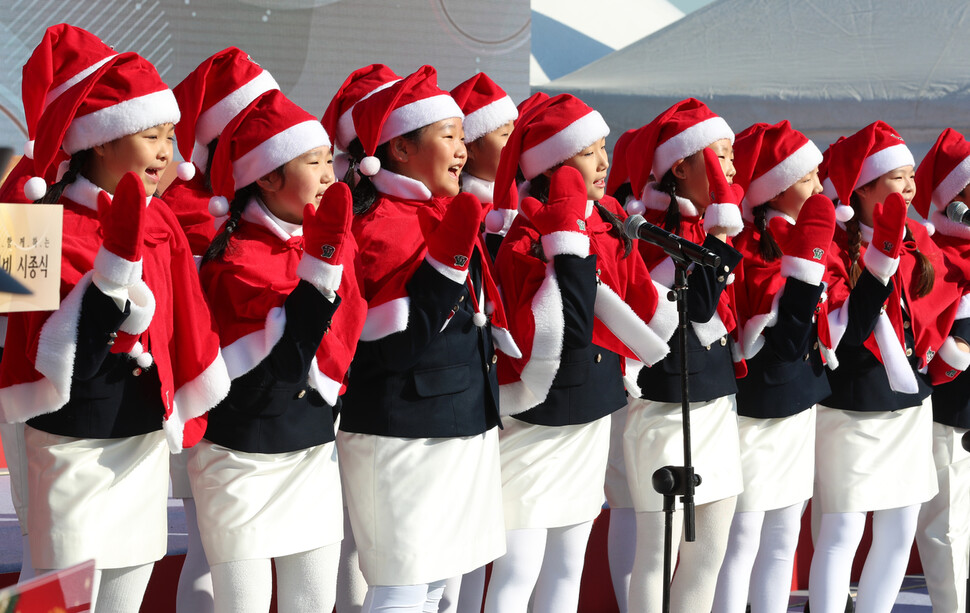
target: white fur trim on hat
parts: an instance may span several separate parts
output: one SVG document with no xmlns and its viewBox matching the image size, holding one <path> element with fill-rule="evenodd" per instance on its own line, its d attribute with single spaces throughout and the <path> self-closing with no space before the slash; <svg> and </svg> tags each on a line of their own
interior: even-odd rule
<svg viewBox="0 0 970 613">
<path fill-rule="evenodd" d="M 521 152 L 519 165 L 526 179 L 530 180 L 545 171 L 568 159 L 609 134 L 609 128 L 598 111 L 592 110 L 549 138 L 528 149 Z"/>
<path fill-rule="evenodd" d="M 838 199 L 837 191 L 833 183 L 829 177 L 825 177 L 821 182 L 822 186 L 822 194 L 834 201 Z"/>
<path fill-rule="evenodd" d="M 177 123 L 181 115 L 172 90 L 166 89 L 126 100 L 74 119 L 71 123 L 63 140 L 62 147 L 69 155 L 166 123 Z"/>
<path fill-rule="evenodd" d="M 509 96 L 494 101 L 468 114 L 465 118 L 463 124 L 466 143 L 472 142 L 514 120 L 519 116 L 516 106 Z"/>
<path fill-rule="evenodd" d="M 219 136 L 228 123 L 260 95 L 268 91 L 280 89 L 278 84 L 268 71 L 263 70 L 260 74 L 227 95 L 200 115 L 196 121 L 195 132 L 195 147 L 200 147 L 207 152 L 207 145 L 214 139 Z M 200 167 L 204 167 L 207 160 L 204 158 L 200 160 L 195 159 L 194 149 L 192 161 Z"/>
<path fill-rule="evenodd" d="M 356 103 L 350 107 L 338 118 L 336 130 L 336 135 L 332 135 L 338 148 L 345 150 L 357 136 L 353 121 L 353 116 L 352 112 Z M 363 97 L 358 103 L 387 88 L 401 80 L 402 79 L 394 79 L 394 80 L 381 85 L 376 88 Z"/>
<path fill-rule="evenodd" d="M 293 159 L 315 148 L 330 146 L 330 141 L 321 123 L 315 120 L 307 120 L 275 134 L 233 162 L 233 178 L 237 188 L 248 185 Z"/>
<path fill-rule="evenodd" d="M 715 116 L 692 126 L 659 145 L 654 154 L 652 172 L 659 181 L 674 163 L 698 152 L 721 139 L 729 139 L 733 144 L 735 135 L 725 120 L 719 116 Z"/>
<path fill-rule="evenodd" d="M 456 117 L 463 120 L 464 116 L 460 108 L 451 96 L 447 94 L 442 94 L 420 99 L 395 109 L 388 116 L 382 128 L 378 145 L 385 143 L 396 137 L 448 118 Z"/>
<path fill-rule="evenodd" d="M 970 239 L 970 227 L 953 221 L 946 216 L 945 211 L 935 210 L 930 213 L 931 220 L 925 223 L 932 223 L 934 230 L 944 235 Z"/>
<path fill-rule="evenodd" d="M 898 144 L 878 151 L 867 157 L 863 163 L 859 178 L 853 188 L 854 189 L 864 185 L 886 173 L 904 166 L 915 166 L 915 160 L 909 148 L 904 144 Z"/>
<path fill-rule="evenodd" d="M 932 196 L 932 201 L 941 211 L 945 211 L 946 207 L 954 198 L 961 191 L 970 183 L 970 156 L 962 160 L 943 180 L 934 190 Z"/>
<path fill-rule="evenodd" d="M 751 182 L 744 199 L 753 206 L 763 204 L 787 189 L 818 166 L 822 160 L 822 153 L 812 141 L 808 141 L 801 147 L 761 176 Z"/>
<path fill-rule="evenodd" d="M 781 265 L 781 276 L 787 278 L 794 278 L 810 285 L 817 286 L 821 284 L 826 268 L 822 262 L 813 261 L 788 255 L 783 255 Z"/>
</svg>

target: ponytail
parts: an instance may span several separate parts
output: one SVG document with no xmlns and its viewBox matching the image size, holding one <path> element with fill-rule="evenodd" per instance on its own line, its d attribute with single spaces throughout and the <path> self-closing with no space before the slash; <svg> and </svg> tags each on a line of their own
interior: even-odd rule
<svg viewBox="0 0 970 613">
<path fill-rule="evenodd" d="M 35 201 L 38 204 L 55 204 L 59 202 L 63 194 L 64 189 L 70 184 L 77 180 L 83 170 L 87 165 L 92 155 L 92 149 L 88 149 L 77 152 L 71 156 L 68 168 L 60 180 L 50 186 L 42 198 Z"/>
<path fill-rule="evenodd" d="M 594 204 L 600 214 L 606 221 L 610 223 L 611 229 L 608 233 L 624 243 L 624 252 L 622 257 L 625 258 L 631 253 L 633 246 L 632 240 L 624 233 L 622 225 L 617 217 L 597 200 Z"/>
<path fill-rule="evenodd" d="M 755 227 L 760 231 L 759 246 L 759 253 L 763 260 L 767 262 L 775 261 L 783 256 L 783 252 L 771 233 L 767 220 L 767 214 L 768 204 L 766 203 L 754 207 L 753 211 Z"/>
<path fill-rule="evenodd" d="M 663 223 L 664 229 L 679 236 L 681 232 L 681 215 L 679 205 L 676 194 L 676 178 L 670 169 L 664 175 L 658 185 L 658 190 L 668 195 L 670 199 Z"/>
<path fill-rule="evenodd" d="M 219 136 L 217 136 L 207 145 L 208 157 L 207 155 L 206 167 L 204 170 L 204 185 L 207 193 L 213 193 L 211 182 L 211 171 L 216 150 L 219 140 Z"/>
<path fill-rule="evenodd" d="M 935 284 L 935 269 L 931 260 L 916 247 L 915 252 L 915 256 L 917 260 L 917 270 L 916 297 L 921 298 L 929 294 L 932 290 Z M 913 241 L 915 240 L 907 224 L 905 231 L 904 241 Z"/>
<path fill-rule="evenodd" d="M 229 217 L 218 234 L 213 239 L 202 259 L 201 266 L 211 261 L 220 258 L 227 250 L 233 234 L 237 228 L 243 212 L 250 199 L 259 194 L 257 184 L 254 182 L 236 191 L 234 198 L 230 204 Z"/>
</svg>

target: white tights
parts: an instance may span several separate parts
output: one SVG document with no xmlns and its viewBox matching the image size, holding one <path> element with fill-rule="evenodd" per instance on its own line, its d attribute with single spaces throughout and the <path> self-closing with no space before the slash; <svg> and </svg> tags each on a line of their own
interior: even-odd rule
<svg viewBox="0 0 970 613">
<path fill-rule="evenodd" d="M 363 613 L 437 613 L 439 604 L 446 584 L 446 580 L 440 580 L 432 583 L 400 586 L 368 586 L 362 609 Z"/>
<path fill-rule="evenodd" d="M 872 545 L 867 556 L 859 582 L 856 609 L 856 613 L 890 613 L 899 591 L 908 562 L 915 533 L 920 504 L 873 512 L 873 532 Z M 845 597 L 849 590 L 851 565 L 865 526 L 866 512 L 826 513 L 822 516 L 810 572 L 809 597 L 813 613 L 841 613 L 845 606 Z"/>
<path fill-rule="evenodd" d="M 340 546 L 335 543 L 310 551 L 274 558 L 277 580 L 277 605 L 279 613 L 299 613 L 307 611 L 332 611 L 336 597 L 336 577 Z M 216 613 L 264 613 L 269 610 L 272 598 L 272 576 L 270 559 L 238 560 L 211 566 Z"/>
<path fill-rule="evenodd" d="M 727 550 L 718 578 L 714 601 L 713 613 L 744 613 L 750 596 L 751 613 L 776 613 L 787 609 L 789 598 L 795 552 L 798 542 L 801 518 L 805 506 L 805 502 L 769 511 L 738 512 L 734 515 Z"/>
<path fill-rule="evenodd" d="M 337 596 L 336 613 L 360 613 L 368 587 L 359 567 L 359 555 L 347 508 L 344 506 L 344 537 L 341 542 L 340 557 L 337 578 Z"/>
<path fill-rule="evenodd" d="M 485 613 L 525 613 L 534 590 L 533 613 L 558 613 L 577 610 L 586 549 L 593 521 L 589 521 L 569 526 L 546 529 L 526 529 L 507 531 L 507 553 L 494 561 L 485 606 Z"/>
<path fill-rule="evenodd" d="M 200 534 L 197 519 L 197 513 L 194 498 L 182 499 L 184 508 L 188 543 L 186 553 L 180 573 L 177 590 L 176 609 L 177 613 L 210 613 L 214 612 L 212 581 Z"/>
<path fill-rule="evenodd" d="M 689 543 L 683 541 L 683 511 L 675 512 L 673 518 L 673 534 L 679 547 L 680 558 L 671 583 L 670 612 L 675 613 L 692 613 L 711 610 L 718 571 L 724 557 L 736 504 L 736 496 L 695 507 L 696 541 Z M 658 613 L 662 610 L 664 542 L 664 512 L 637 512 L 636 517 L 637 550 L 631 581 L 629 609 L 641 613 Z M 671 558 L 677 560 L 676 549 Z"/>
<path fill-rule="evenodd" d="M 154 567 L 154 562 L 145 565 L 112 569 L 99 569 L 94 572 L 92 592 L 92 613 L 138 613 Z M 35 576 L 50 572 L 53 569 L 35 569 Z"/>
<path fill-rule="evenodd" d="M 631 576 L 636 553 L 636 514 L 633 508 L 611 508 L 608 532 L 608 557 L 611 576 L 615 595 L 620 613 L 627 613 L 629 609 L 629 595 Z"/>
<path fill-rule="evenodd" d="M 438 613 L 481 613 L 484 595 L 485 567 L 483 566 L 462 575 L 448 579 L 439 606 Z"/>
</svg>

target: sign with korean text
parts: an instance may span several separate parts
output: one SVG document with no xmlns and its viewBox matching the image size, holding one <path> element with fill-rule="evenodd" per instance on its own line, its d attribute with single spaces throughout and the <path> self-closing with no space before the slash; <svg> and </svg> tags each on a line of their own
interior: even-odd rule
<svg viewBox="0 0 970 613">
<path fill-rule="evenodd" d="M 63 209 L 62 205 L 42 204 L 18 204 L 0 203 L 0 268 L 32 292 L 22 295 L 0 292 L 0 313 L 26 311 L 43 311 L 56 310 L 60 303 L 60 276 Z"/>
</svg>

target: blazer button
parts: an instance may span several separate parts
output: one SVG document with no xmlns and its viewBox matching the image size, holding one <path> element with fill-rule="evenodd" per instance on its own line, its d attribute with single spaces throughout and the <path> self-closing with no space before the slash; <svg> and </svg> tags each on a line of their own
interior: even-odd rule
<svg viewBox="0 0 970 613">
<path fill-rule="evenodd" d="M 727 337 L 725 336 L 720 338 L 720 343 L 722 347 L 727 345 Z"/>
<path fill-rule="evenodd" d="M 904 329 L 910 329 L 911 325 L 909 321 L 907 320 L 908 321 L 904 321 L 903 324 Z"/>
<path fill-rule="evenodd" d="M 803 361 L 808 361 L 810 358 L 810 354 L 805 354 L 804 358 L 803 356 Z"/>
<path fill-rule="evenodd" d="M 710 351 L 712 346 L 710 345 L 708 345 L 704 348 L 708 351 Z"/>
<path fill-rule="evenodd" d="M 107 345 L 109 346 L 113 346 L 115 344 L 115 340 L 112 338 L 107 341 Z"/>
<path fill-rule="evenodd" d="M 722 275 L 719 275 L 716 279 L 718 283 L 722 283 L 725 282 L 726 278 Z"/>
<path fill-rule="evenodd" d="M 492 358 L 491 356 L 491 362 L 492 364 L 496 364 L 497 362 L 497 355 L 496 355 L 493 354 Z"/>
<path fill-rule="evenodd" d="M 109 332 L 109 337 L 115 339 L 113 338 L 117 338 L 117 332 L 111 332 L 110 334 Z"/>
<path fill-rule="evenodd" d="M 133 369 L 132 374 L 133 376 L 137 377 L 141 375 L 143 371 L 140 367 Z"/>
<path fill-rule="evenodd" d="M 820 349 L 819 348 L 819 343 L 816 341 L 813 345 L 813 349 L 816 350 Z"/>
<path fill-rule="evenodd" d="M 458 300 L 460 301 L 458 302 L 463 302 L 465 299 L 464 295 L 460 295 Z"/>
<path fill-rule="evenodd" d="M 456 303 L 451 309 L 453 313 L 457 313 L 459 311 L 459 307 Z"/>
<path fill-rule="evenodd" d="M 598 353 L 595 357 L 595 361 L 596 363 L 600 363 L 602 360 L 602 355 Z"/>
<path fill-rule="evenodd" d="M 912 348 L 907 348 L 905 352 L 906 356 L 908 357 L 912 356 L 913 352 Z"/>
<path fill-rule="evenodd" d="M 305 397 L 306 393 L 306 390 L 304 389 L 298 392 L 296 396 L 297 399 L 301 399 Z"/>
</svg>

